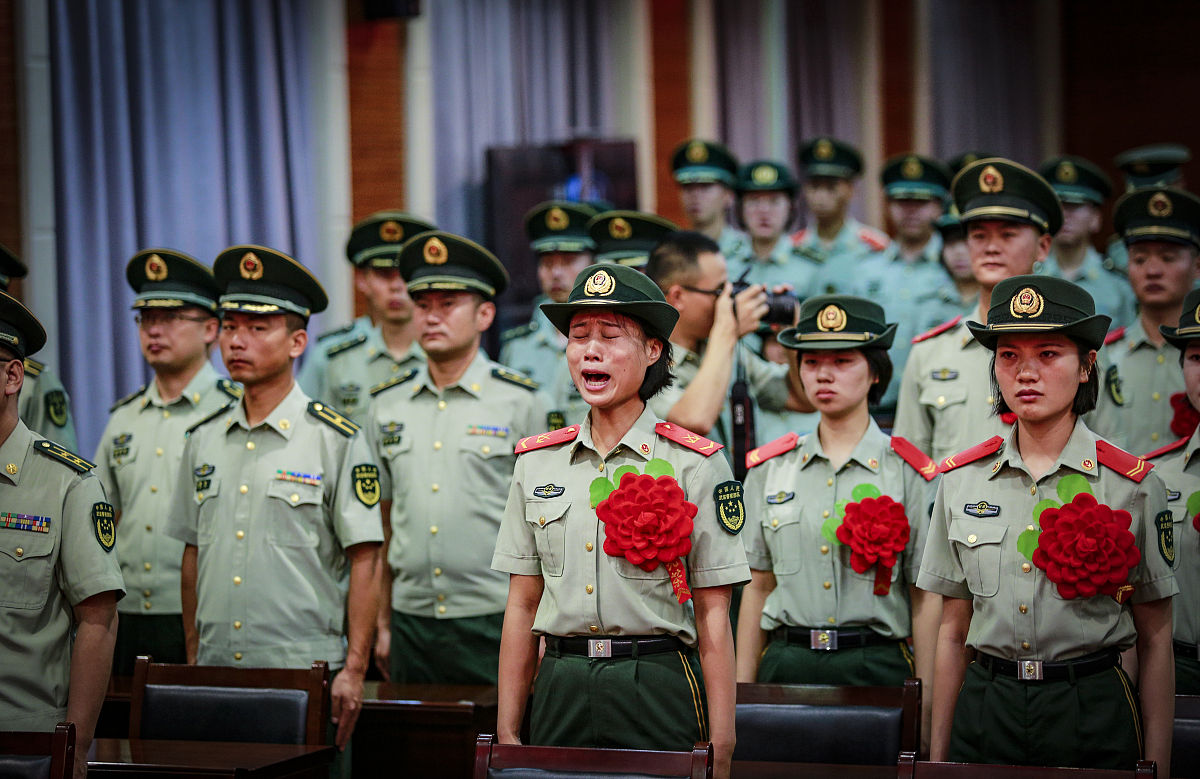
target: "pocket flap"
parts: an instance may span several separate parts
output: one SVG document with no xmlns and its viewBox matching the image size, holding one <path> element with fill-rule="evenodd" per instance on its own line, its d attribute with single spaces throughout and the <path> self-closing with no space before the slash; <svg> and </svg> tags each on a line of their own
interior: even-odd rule
<svg viewBox="0 0 1200 779">
<path fill-rule="evenodd" d="M 562 519 L 571 505 L 571 501 L 532 501 L 526 503 L 526 521 L 534 525 L 542 527 Z"/>
<path fill-rule="evenodd" d="M 950 540 L 971 548 L 988 544 L 998 544 L 1002 542 L 1008 530 L 1008 526 L 999 524 L 977 520 L 956 519 L 950 524 L 948 535 Z"/>
<path fill-rule="evenodd" d="M 270 482 L 267 488 L 267 496 L 280 500 L 291 506 L 308 505 L 315 505 L 321 502 L 323 491 L 321 485 L 313 485 L 277 479 Z"/>
<path fill-rule="evenodd" d="M 967 388 L 964 382 L 932 382 L 922 390 L 919 399 L 920 405 L 938 408 L 964 403 L 967 398 Z"/>
</svg>

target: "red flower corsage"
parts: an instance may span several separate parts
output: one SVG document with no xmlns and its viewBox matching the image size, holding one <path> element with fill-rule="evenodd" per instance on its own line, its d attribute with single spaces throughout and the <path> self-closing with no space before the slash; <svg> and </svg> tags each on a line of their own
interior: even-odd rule
<svg viewBox="0 0 1200 779">
<path fill-rule="evenodd" d="M 897 561 L 897 556 L 905 549 L 910 537 L 910 526 L 903 506 L 884 494 L 876 497 L 868 497 L 845 505 L 843 520 L 836 530 L 837 540 L 851 548 L 850 563 L 854 571 L 860 574 L 866 573 L 872 566 L 876 567 L 874 594 L 887 595 L 890 590 L 892 570 Z"/>
<path fill-rule="evenodd" d="M 1141 553 L 1130 530 L 1132 518 L 1129 512 L 1100 504 L 1090 492 L 1080 492 L 1060 507 L 1047 507 L 1040 514 L 1041 531 L 1032 558 L 1033 564 L 1044 571 L 1064 599 L 1071 599 L 1105 594 L 1122 601 L 1121 592 L 1127 583 L 1130 570 L 1140 561 Z"/>
</svg>

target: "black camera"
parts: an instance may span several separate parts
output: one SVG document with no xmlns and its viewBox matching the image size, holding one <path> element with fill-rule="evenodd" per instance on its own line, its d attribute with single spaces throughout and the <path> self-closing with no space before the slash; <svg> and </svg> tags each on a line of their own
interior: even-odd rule
<svg viewBox="0 0 1200 779">
<path fill-rule="evenodd" d="M 789 293 L 773 293 L 767 289 L 767 311 L 760 320 L 760 324 L 791 326 L 795 320 L 795 314 L 799 301 L 797 297 Z M 736 295 L 753 285 L 743 281 L 739 280 L 732 283 L 732 295 Z"/>
</svg>

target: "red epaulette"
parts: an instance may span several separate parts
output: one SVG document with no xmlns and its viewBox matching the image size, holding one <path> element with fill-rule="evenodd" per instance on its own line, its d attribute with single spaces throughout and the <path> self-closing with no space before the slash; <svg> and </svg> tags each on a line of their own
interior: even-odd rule
<svg viewBox="0 0 1200 779">
<path fill-rule="evenodd" d="M 748 452 L 746 456 L 746 468 L 752 468 L 774 457 L 794 449 L 799 439 L 798 433 L 791 432 L 783 436 Z"/>
<path fill-rule="evenodd" d="M 807 228 L 803 228 L 791 234 L 791 238 L 793 246 L 798 246 L 802 244 L 807 235 Z"/>
<path fill-rule="evenodd" d="M 1150 460 L 1158 457 L 1178 450 L 1184 447 L 1190 439 L 1190 435 L 1179 439 L 1149 453 L 1142 455 L 1141 459 L 1146 460 Z"/>
<path fill-rule="evenodd" d="M 580 429 L 580 425 L 571 426 L 540 434 L 523 438 L 519 440 L 514 450 L 517 455 L 538 449 L 558 444 L 569 442 L 575 439 Z"/>
<path fill-rule="evenodd" d="M 935 327 L 913 338 L 911 343 L 915 344 L 927 340 L 951 329 L 957 326 L 963 319 L 963 315 L 959 315 L 954 318 Z"/>
<path fill-rule="evenodd" d="M 946 458 L 938 466 L 939 472 L 944 473 L 983 458 L 996 452 L 1002 447 L 1005 439 L 998 435 L 959 453 Z"/>
<path fill-rule="evenodd" d="M 868 245 L 874 251 L 882 251 L 887 248 L 890 242 L 890 238 L 884 233 L 869 227 L 862 227 L 859 231 L 858 236 L 859 240 Z"/>
<path fill-rule="evenodd" d="M 1125 335 L 1127 329 L 1124 326 L 1113 329 L 1112 331 L 1108 332 L 1103 342 L 1104 345 L 1110 345 L 1115 342 L 1121 340 Z"/>
<path fill-rule="evenodd" d="M 706 456 L 710 456 L 724 447 L 724 446 L 690 431 L 674 423 L 658 422 L 655 428 L 656 432 L 660 435 Z"/>
<path fill-rule="evenodd" d="M 1140 483 L 1155 466 L 1143 459 L 1129 453 L 1102 439 L 1096 441 L 1097 458 L 1101 464 L 1136 482 Z"/>
<path fill-rule="evenodd" d="M 890 443 L 892 450 L 917 471 L 927 482 L 935 478 L 938 472 L 938 467 L 934 460 L 906 439 L 899 436 L 891 436 Z"/>
</svg>

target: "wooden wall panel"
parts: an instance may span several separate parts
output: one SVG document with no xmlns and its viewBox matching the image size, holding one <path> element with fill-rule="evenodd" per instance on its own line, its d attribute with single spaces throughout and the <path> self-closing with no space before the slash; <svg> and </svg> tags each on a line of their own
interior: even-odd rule
<svg viewBox="0 0 1200 779">
<path fill-rule="evenodd" d="M 681 225 L 684 216 L 670 166 L 670 155 L 674 146 L 692 134 L 690 94 L 690 26 L 687 0 L 651 0 L 650 7 L 654 107 L 653 111 L 656 208 L 658 214 Z"/>
</svg>

